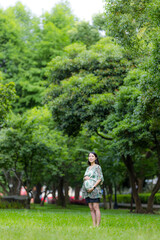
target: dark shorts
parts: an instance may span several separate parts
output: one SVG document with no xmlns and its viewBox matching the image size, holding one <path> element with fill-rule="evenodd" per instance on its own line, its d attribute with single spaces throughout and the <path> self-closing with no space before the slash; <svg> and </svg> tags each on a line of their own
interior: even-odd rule
<svg viewBox="0 0 160 240">
<path fill-rule="evenodd" d="M 88 197 L 84 200 L 86 200 L 86 203 L 100 203 L 100 198 L 92 198 Z"/>
</svg>

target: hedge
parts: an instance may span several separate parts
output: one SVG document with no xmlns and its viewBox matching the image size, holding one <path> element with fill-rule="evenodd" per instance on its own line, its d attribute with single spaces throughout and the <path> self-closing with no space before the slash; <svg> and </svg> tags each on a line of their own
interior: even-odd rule
<svg viewBox="0 0 160 240">
<path fill-rule="evenodd" d="M 0 209 L 24 209 L 24 204 L 18 202 L 14 202 L 2 201 L 0 199 Z"/>
<path fill-rule="evenodd" d="M 120 203 L 131 203 L 131 194 L 117 194 L 117 202 Z M 150 193 L 143 193 L 139 194 L 142 204 L 143 203 L 147 203 L 148 199 L 150 195 Z M 160 193 L 157 193 L 155 196 L 154 200 L 154 204 L 160 204 Z M 112 195 L 112 201 L 114 201 L 114 195 Z M 108 194 L 107 196 L 107 201 L 109 201 Z"/>
</svg>

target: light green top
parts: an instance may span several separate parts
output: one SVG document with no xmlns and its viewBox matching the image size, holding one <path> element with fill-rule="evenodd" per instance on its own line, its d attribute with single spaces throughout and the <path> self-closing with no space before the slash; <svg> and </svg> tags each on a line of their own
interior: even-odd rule
<svg viewBox="0 0 160 240">
<path fill-rule="evenodd" d="M 83 183 L 82 188 L 82 197 L 85 198 L 89 197 L 92 198 L 101 198 L 102 194 L 101 193 L 101 189 L 100 185 L 102 185 L 102 184 L 104 180 L 101 167 L 99 165 L 95 164 L 92 168 L 91 166 L 87 167 L 87 168 L 85 172 L 84 177 L 89 176 L 90 178 L 89 180 L 85 180 Z M 94 189 L 91 193 L 88 193 L 87 190 L 92 188 L 95 184 L 98 181 L 96 180 L 101 180 L 100 184 Z"/>
</svg>

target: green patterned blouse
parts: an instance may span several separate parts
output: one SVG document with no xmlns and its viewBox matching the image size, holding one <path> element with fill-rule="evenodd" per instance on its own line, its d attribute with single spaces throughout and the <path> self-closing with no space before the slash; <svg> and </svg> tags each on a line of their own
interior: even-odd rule
<svg viewBox="0 0 160 240">
<path fill-rule="evenodd" d="M 91 167 L 92 166 L 87 167 L 86 171 L 85 172 L 84 177 L 88 176 L 91 178 L 88 180 L 84 180 L 82 187 L 82 197 L 85 198 L 89 197 L 92 198 L 101 198 L 102 194 L 101 193 L 101 189 L 100 184 L 101 186 L 104 180 L 101 167 L 99 165 L 95 164 L 95 165 Z M 92 188 L 97 181 L 98 180 L 101 179 L 101 181 L 99 185 L 97 185 L 97 187 L 90 193 L 87 192 L 88 189 Z"/>
</svg>

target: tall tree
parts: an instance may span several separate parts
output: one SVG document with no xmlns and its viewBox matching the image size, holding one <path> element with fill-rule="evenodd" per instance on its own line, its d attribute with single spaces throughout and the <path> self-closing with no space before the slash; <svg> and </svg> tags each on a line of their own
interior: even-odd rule
<svg viewBox="0 0 160 240">
<path fill-rule="evenodd" d="M 147 151 L 144 147 L 148 147 L 150 153 L 146 154 L 147 159 L 150 155 L 154 156 L 152 159 L 153 163 L 151 169 L 153 170 L 151 174 L 157 175 L 158 180 L 154 188 L 148 201 L 147 212 L 153 212 L 153 207 L 154 195 L 160 189 L 159 170 L 159 155 L 158 151 L 159 147 L 159 99 L 159 69 L 159 35 L 160 31 L 159 24 L 159 1 L 154 0 L 150 1 L 129 1 L 127 5 L 125 1 L 106 1 L 106 10 L 109 26 L 110 34 L 118 39 L 125 48 L 129 50 L 143 72 L 136 71 L 135 73 L 128 76 L 131 83 L 127 82 L 127 87 L 122 88 L 119 94 L 121 94 L 121 98 L 118 97 L 117 104 L 123 112 L 121 113 L 123 117 L 123 124 L 112 125 L 113 128 L 118 129 L 117 133 L 123 129 L 125 131 L 118 134 L 127 139 L 127 136 L 123 135 L 124 133 L 130 131 L 129 135 L 132 140 L 127 140 L 126 144 L 130 143 L 134 145 L 133 150 L 137 151 L 139 149 L 136 145 L 140 139 L 141 143 L 141 153 L 139 152 L 140 156 Z M 135 187 L 136 181 L 135 160 L 136 152 L 134 153 L 130 149 L 127 156 L 123 158 L 133 181 L 132 182 L 132 188 L 134 188 L 134 195 L 136 199 L 138 199 L 138 195 Z M 125 105 L 121 103 L 122 98 L 124 102 L 128 97 L 129 108 L 124 108 L 128 109 L 128 113 L 132 113 L 130 116 L 123 110 Z M 141 211 L 140 200 L 136 200 L 137 204 L 137 211 Z M 150 166 L 149 162 L 145 159 L 148 167 Z M 138 135 L 134 135 L 139 128 Z M 155 170 L 154 165 L 156 165 L 157 172 Z M 144 133 L 140 134 L 143 128 Z M 128 149 L 130 148 L 128 144 Z"/>
<path fill-rule="evenodd" d="M 53 116 L 59 128 L 69 135 L 76 135 L 79 131 L 83 123 L 85 123 L 92 129 L 97 132 L 99 127 L 100 129 L 102 119 L 104 119 L 106 115 L 108 115 L 112 108 L 112 104 L 114 100 L 114 94 L 122 83 L 123 78 L 126 74 L 129 63 L 123 56 L 123 49 L 115 43 L 113 39 L 105 38 L 100 40 L 100 41 L 89 50 L 85 50 L 78 54 L 75 58 L 65 57 L 57 57 L 50 62 L 47 73 L 50 81 L 51 81 L 55 84 L 51 85 L 51 90 L 48 96 L 51 101 Z"/>
<path fill-rule="evenodd" d="M 27 8 L 20 3 L 18 3 L 13 7 L 8 8 L 5 12 L 1 8 L 1 27 L 0 32 L 1 36 L 0 61 L 1 71 L 4 73 L 4 82 L 14 81 L 16 84 L 16 90 L 19 97 L 15 105 L 15 111 L 21 113 L 30 108 L 43 104 L 43 97 L 47 85 L 46 78 L 44 74 L 44 70 L 47 64 L 53 57 L 63 54 L 63 48 L 69 44 L 70 44 L 69 34 L 68 32 L 74 23 L 74 16 L 71 11 L 67 2 L 59 3 L 52 9 L 51 13 L 45 13 L 39 18 L 35 17 Z"/>
</svg>

